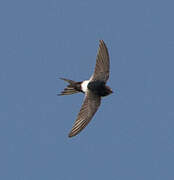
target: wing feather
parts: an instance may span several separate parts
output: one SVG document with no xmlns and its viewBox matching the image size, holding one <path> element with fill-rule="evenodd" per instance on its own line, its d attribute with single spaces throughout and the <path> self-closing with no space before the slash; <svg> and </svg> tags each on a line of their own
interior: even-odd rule
<svg viewBox="0 0 174 180">
<path fill-rule="evenodd" d="M 109 55 L 106 45 L 103 40 L 100 40 L 99 43 L 99 47 L 97 55 L 95 69 L 93 74 L 91 78 L 89 79 L 93 81 L 100 80 L 106 82 L 108 80 L 109 76 L 110 66 Z"/>
<path fill-rule="evenodd" d="M 99 106 L 100 106 L 101 98 L 98 96 L 89 91 L 88 91 L 85 96 L 85 98 L 82 106 L 75 122 L 70 133 L 69 132 L 69 137 L 72 137 L 76 135 L 85 128 L 92 118 L 96 112 Z"/>
</svg>

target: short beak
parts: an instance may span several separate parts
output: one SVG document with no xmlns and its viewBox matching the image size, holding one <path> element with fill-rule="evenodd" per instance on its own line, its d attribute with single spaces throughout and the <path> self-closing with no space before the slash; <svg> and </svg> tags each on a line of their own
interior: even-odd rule
<svg viewBox="0 0 174 180">
<path fill-rule="evenodd" d="M 110 93 L 113 93 L 113 91 L 114 90 L 110 89 Z"/>
</svg>

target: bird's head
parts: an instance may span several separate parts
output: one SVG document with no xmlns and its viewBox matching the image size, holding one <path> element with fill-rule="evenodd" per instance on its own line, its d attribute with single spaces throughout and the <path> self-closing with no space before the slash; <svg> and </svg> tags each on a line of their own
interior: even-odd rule
<svg viewBox="0 0 174 180">
<path fill-rule="evenodd" d="M 106 86 L 107 91 L 108 95 L 113 93 L 112 89 L 108 86 Z"/>
</svg>

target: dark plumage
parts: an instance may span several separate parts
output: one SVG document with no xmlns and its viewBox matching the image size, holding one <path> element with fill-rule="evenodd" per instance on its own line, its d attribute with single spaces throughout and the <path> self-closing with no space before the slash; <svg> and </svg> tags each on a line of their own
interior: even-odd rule
<svg viewBox="0 0 174 180">
<path fill-rule="evenodd" d="M 85 81 L 77 82 L 68 79 L 62 78 L 61 79 L 69 83 L 69 85 L 58 95 L 68 95 L 80 92 L 85 93 L 85 98 L 82 106 L 75 122 L 70 133 L 69 132 L 69 137 L 75 136 L 76 135 L 86 127 L 86 126 L 90 121 L 96 112 L 101 102 L 101 97 L 107 96 L 108 95 L 112 93 L 112 91 L 110 87 L 105 85 L 109 77 L 110 64 L 108 51 L 106 46 L 103 40 L 100 40 L 98 53 L 97 54 L 96 64 L 94 72 L 90 79 Z"/>
<path fill-rule="evenodd" d="M 93 81 L 89 82 L 88 87 L 89 91 L 90 90 L 95 94 L 99 96 L 103 96 L 101 97 L 106 96 L 108 95 L 113 92 L 112 91 L 108 86 L 106 86 L 104 81 L 96 80 L 97 81 Z"/>
<path fill-rule="evenodd" d="M 81 90 L 81 83 L 83 82 L 75 82 L 75 81 L 63 78 L 60 78 L 60 79 L 65 81 L 69 83 L 69 85 L 60 93 L 62 94 L 58 94 L 59 96 L 62 95 L 68 95 L 80 92 L 84 92 Z"/>
</svg>

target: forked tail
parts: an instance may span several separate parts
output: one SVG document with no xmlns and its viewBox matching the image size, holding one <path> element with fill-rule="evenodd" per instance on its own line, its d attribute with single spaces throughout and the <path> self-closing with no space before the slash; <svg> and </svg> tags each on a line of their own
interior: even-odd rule
<svg viewBox="0 0 174 180">
<path fill-rule="evenodd" d="M 80 92 L 79 91 L 78 89 L 77 91 L 76 85 L 77 81 L 76 83 L 75 81 L 63 78 L 60 78 L 60 79 L 65 81 L 69 83 L 69 84 L 59 95 L 58 93 L 59 96 L 64 95 L 70 95 L 76 93 Z"/>
</svg>

